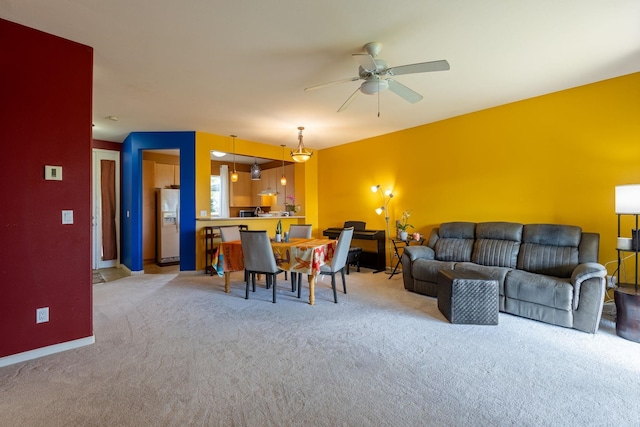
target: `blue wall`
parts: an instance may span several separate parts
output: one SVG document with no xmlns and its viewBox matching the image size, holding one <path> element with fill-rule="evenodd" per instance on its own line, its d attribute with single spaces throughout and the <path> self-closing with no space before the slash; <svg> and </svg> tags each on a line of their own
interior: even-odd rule
<svg viewBox="0 0 640 427">
<path fill-rule="evenodd" d="M 122 160 L 122 222 L 121 263 L 128 267 L 131 271 L 143 271 L 142 231 L 142 151 L 150 149 L 180 149 L 180 271 L 194 271 L 196 262 L 195 166 L 195 132 L 188 132 L 133 132 L 123 141 Z"/>
</svg>

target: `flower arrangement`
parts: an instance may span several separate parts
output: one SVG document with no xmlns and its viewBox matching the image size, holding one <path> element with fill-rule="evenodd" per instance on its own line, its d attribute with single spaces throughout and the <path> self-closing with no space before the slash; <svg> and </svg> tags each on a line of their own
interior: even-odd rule
<svg viewBox="0 0 640 427">
<path fill-rule="evenodd" d="M 286 197 L 285 206 L 285 210 L 291 212 L 295 211 L 295 196 L 293 195 L 287 195 Z"/>
<path fill-rule="evenodd" d="M 407 231 L 408 228 L 414 228 L 414 226 L 408 223 L 408 218 L 409 218 L 411 214 L 411 210 L 408 210 L 403 212 L 401 221 L 397 223 L 397 229 L 401 230 L 402 231 Z"/>
</svg>

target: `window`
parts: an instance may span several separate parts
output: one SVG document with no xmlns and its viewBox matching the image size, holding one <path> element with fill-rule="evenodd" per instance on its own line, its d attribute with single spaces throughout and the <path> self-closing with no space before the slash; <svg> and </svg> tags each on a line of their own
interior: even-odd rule
<svg viewBox="0 0 640 427">
<path fill-rule="evenodd" d="M 220 217 L 221 209 L 222 192 L 221 187 L 221 180 L 219 175 L 211 175 L 210 187 L 211 189 L 211 195 L 210 200 L 211 204 L 210 209 L 211 217 Z"/>
</svg>

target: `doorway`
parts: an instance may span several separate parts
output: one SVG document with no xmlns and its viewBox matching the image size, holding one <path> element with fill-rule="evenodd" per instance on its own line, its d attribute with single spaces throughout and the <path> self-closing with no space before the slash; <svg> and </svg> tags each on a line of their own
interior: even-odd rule
<svg viewBox="0 0 640 427">
<path fill-rule="evenodd" d="M 120 209 L 120 152 L 110 150 L 92 149 L 92 185 L 93 189 L 92 208 L 92 230 L 93 240 L 92 269 L 98 269 L 116 267 L 120 265 L 120 221 L 119 217 Z"/>
</svg>

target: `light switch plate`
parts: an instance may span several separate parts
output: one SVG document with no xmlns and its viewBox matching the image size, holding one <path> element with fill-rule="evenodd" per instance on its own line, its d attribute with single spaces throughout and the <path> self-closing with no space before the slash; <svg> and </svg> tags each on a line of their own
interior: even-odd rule
<svg viewBox="0 0 640 427">
<path fill-rule="evenodd" d="M 62 224 L 72 224 L 74 223 L 73 216 L 73 210 L 62 210 Z"/>
<path fill-rule="evenodd" d="M 59 166 L 45 165 L 45 180 L 55 180 L 62 181 L 62 166 Z"/>
</svg>

